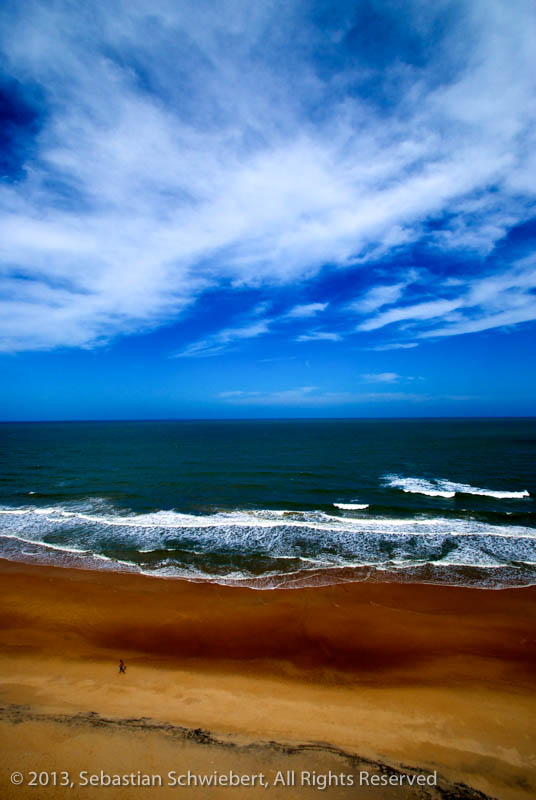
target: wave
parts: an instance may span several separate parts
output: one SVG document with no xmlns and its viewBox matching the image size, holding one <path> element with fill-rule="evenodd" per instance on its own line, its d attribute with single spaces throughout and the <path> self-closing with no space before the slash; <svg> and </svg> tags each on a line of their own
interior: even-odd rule
<svg viewBox="0 0 536 800">
<path fill-rule="evenodd" d="M 334 506 L 342 510 L 364 510 L 369 508 L 369 504 L 344 503 L 333 503 Z"/>
<path fill-rule="evenodd" d="M 1 539 L 12 539 L 20 542 L 63 552 L 72 553 L 81 555 L 91 553 L 91 549 L 84 549 L 75 547 L 71 547 L 57 543 L 51 543 L 39 540 L 24 537 L 13 534 L 0 533 Z"/>
<path fill-rule="evenodd" d="M 400 489 L 406 493 L 419 494 L 434 497 L 452 498 L 459 494 L 483 496 L 498 499 L 519 499 L 528 498 L 531 494 L 526 490 L 519 491 L 501 490 L 495 490 L 476 487 L 439 478 L 430 480 L 412 477 L 405 478 L 397 475 L 387 475 L 384 479 L 386 487 Z"/>
<path fill-rule="evenodd" d="M 133 536 L 138 529 L 142 538 L 150 536 L 153 531 L 174 533 L 189 530 L 199 532 L 217 530 L 221 532 L 232 531 L 234 536 L 241 528 L 247 532 L 267 530 L 272 531 L 295 528 L 325 532 L 354 533 L 364 532 L 383 533 L 399 533 L 403 528 L 407 533 L 418 534 L 429 528 L 431 532 L 440 530 L 445 534 L 461 535 L 483 531 L 490 535 L 536 538 L 536 529 L 522 526 L 490 524 L 471 518 L 427 516 L 423 514 L 416 517 L 368 516 L 350 517 L 330 514 L 319 510 L 302 511 L 273 509 L 240 509 L 202 514 L 190 514 L 168 509 L 147 513 L 126 512 L 109 507 L 106 513 L 87 513 L 86 508 L 78 510 L 74 505 L 70 507 L 60 506 L 13 508 L 0 506 L 0 517 L 5 527 L 6 519 L 12 518 L 11 524 L 28 529 L 61 530 L 83 523 L 86 531 L 110 528 L 133 529 Z"/>
<path fill-rule="evenodd" d="M 237 539 L 245 539 L 254 531 L 268 543 L 273 534 L 297 530 L 293 535 L 300 535 L 303 530 L 315 534 L 320 545 L 323 533 L 353 536 L 359 534 L 387 535 L 392 534 L 428 535 L 435 534 L 459 536 L 484 534 L 502 537 L 536 538 L 536 528 L 516 525 L 491 524 L 472 518 L 448 517 L 423 514 L 417 517 L 367 516 L 352 517 L 328 514 L 322 511 L 296 511 L 267 509 L 223 511 L 198 515 L 166 510 L 137 514 L 109 508 L 106 513 L 87 513 L 87 508 L 77 510 L 74 506 L 32 507 L 20 508 L 0 507 L 0 517 L 3 529 L 49 532 L 74 531 L 77 535 L 91 537 L 92 532 L 99 532 L 111 539 L 122 535 L 144 542 L 163 535 L 179 536 L 193 530 L 200 541 L 205 537 L 215 537 L 215 541 L 224 542 L 227 533 Z"/>
<path fill-rule="evenodd" d="M 225 586 L 246 587 L 256 590 L 315 588 L 348 582 L 419 583 L 472 587 L 483 589 L 503 589 L 509 587 L 523 587 L 536 585 L 536 562 L 532 561 L 505 563 L 458 563 L 454 561 L 431 560 L 416 562 L 396 560 L 373 563 L 362 561 L 344 564 L 325 564 L 318 560 L 308 566 L 304 558 L 301 565 L 285 572 L 276 569 L 257 575 L 238 570 L 228 570 L 222 574 L 209 573 L 201 567 L 185 568 L 174 562 L 162 563 L 156 568 L 149 569 L 133 561 L 122 560 L 99 554 L 84 554 L 58 551 L 53 560 L 36 552 L 29 552 L 22 549 L 7 551 L 2 548 L 2 557 L 19 562 L 104 571 L 137 573 L 148 577 L 166 579 L 181 579 L 196 582 L 209 582 Z"/>
<path fill-rule="evenodd" d="M 162 510 L 137 514 L 127 509 L 120 509 L 102 500 L 41 507 L 0 507 L 0 551 L 4 556 L 71 565 L 75 563 L 96 568 L 133 570 L 154 575 L 226 582 L 233 581 L 254 582 L 287 580 L 285 576 L 321 570 L 340 575 L 340 570 L 398 571 L 431 565 L 459 571 L 467 568 L 485 570 L 504 568 L 518 576 L 532 574 L 533 567 L 525 566 L 536 563 L 536 528 L 519 525 L 491 523 L 473 518 L 423 514 L 417 517 L 330 514 L 320 510 L 239 509 L 195 515 L 172 510 Z"/>
<path fill-rule="evenodd" d="M 424 479 L 412 478 L 402 478 L 398 476 L 385 476 L 385 487 L 400 489 L 406 493 L 419 494 L 434 497 L 454 498 L 456 491 L 443 489 L 437 483 L 433 483 Z"/>
</svg>

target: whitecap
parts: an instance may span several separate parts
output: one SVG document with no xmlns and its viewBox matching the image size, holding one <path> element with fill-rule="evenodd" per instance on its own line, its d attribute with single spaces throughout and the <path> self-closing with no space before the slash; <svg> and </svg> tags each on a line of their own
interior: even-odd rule
<svg viewBox="0 0 536 800">
<path fill-rule="evenodd" d="M 406 478 L 396 475 L 386 475 L 384 479 L 387 487 L 400 489 L 405 492 L 435 497 L 453 498 L 457 494 L 469 494 L 489 497 L 497 499 L 522 499 L 531 496 L 527 490 L 519 491 L 493 490 L 455 482 L 440 478 L 429 480 L 421 478 L 411 477 Z"/>
<path fill-rule="evenodd" d="M 495 490 L 476 487 L 469 485 L 440 480 L 439 484 L 453 490 L 456 493 L 491 497 L 497 499 L 522 499 L 530 496 L 528 490 L 518 491 Z"/>
<path fill-rule="evenodd" d="M 91 550 L 72 547 L 55 543 L 50 543 L 36 539 L 32 539 L 13 534 L 0 533 L 0 538 L 5 539 L 13 539 L 22 542 L 26 544 L 30 544 L 49 549 L 78 554 L 84 554 L 91 553 Z"/>
</svg>

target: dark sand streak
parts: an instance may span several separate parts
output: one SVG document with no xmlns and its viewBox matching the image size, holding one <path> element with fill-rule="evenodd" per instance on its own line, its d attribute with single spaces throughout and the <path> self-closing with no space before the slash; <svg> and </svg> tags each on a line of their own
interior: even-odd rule
<svg viewBox="0 0 536 800">
<path fill-rule="evenodd" d="M 26 706 L 11 705 L 6 707 L 0 706 L 0 717 L 15 725 L 31 722 L 45 722 L 81 728 L 86 727 L 107 730 L 122 731 L 127 730 L 157 735 L 202 746 L 254 753 L 258 763 L 263 763 L 263 754 L 268 751 L 284 756 L 315 753 L 328 754 L 345 763 L 344 767 L 356 775 L 362 770 L 375 774 L 390 776 L 415 775 L 430 776 L 431 772 L 403 764 L 396 766 L 380 761 L 368 759 L 348 752 L 329 744 L 316 742 L 291 745 L 275 741 L 257 741 L 245 744 L 219 739 L 208 731 L 201 729 L 193 729 L 161 722 L 149 718 L 117 719 L 104 717 L 95 712 L 72 714 L 44 714 Z M 436 787 L 422 786 L 411 788 L 405 796 L 433 800 L 494 800 L 493 798 L 462 783 L 452 783 L 438 776 Z"/>
</svg>

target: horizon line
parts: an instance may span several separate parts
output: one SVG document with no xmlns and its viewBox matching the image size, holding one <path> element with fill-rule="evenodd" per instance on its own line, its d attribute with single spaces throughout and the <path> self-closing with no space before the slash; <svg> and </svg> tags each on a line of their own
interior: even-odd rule
<svg viewBox="0 0 536 800">
<path fill-rule="evenodd" d="M 449 415 L 408 416 L 394 415 L 392 416 L 355 416 L 311 417 L 307 416 L 299 417 L 288 416 L 274 417 L 171 417 L 109 418 L 43 419 L 30 419 L 0 420 L 0 425 L 18 424 L 79 423 L 149 422 L 241 422 L 262 421 L 266 422 L 289 421 L 322 421 L 397 420 L 527 420 L 536 419 L 536 415 Z"/>
</svg>

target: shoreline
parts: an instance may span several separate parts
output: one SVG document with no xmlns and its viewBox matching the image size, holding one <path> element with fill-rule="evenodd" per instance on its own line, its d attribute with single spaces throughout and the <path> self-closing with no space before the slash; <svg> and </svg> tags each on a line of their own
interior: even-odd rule
<svg viewBox="0 0 536 800">
<path fill-rule="evenodd" d="M 120 560 L 94 553 L 80 551 L 57 545 L 0 533 L 0 538 L 8 539 L 9 545 L 3 542 L 0 554 L 0 560 L 17 564 L 90 572 L 134 575 L 165 580 L 222 586 L 226 588 L 249 589 L 259 591 L 304 589 L 314 589 L 336 585 L 357 583 L 384 584 L 423 585 L 482 590 L 522 589 L 536 587 L 536 583 L 518 575 L 515 568 L 507 566 L 490 567 L 471 565 L 443 564 L 430 562 L 387 568 L 369 564 L 354 566 L 336 565 L 256 576 L 230 578 L 220 575 L 181 573 L 174 574 L 148 570 L 144 570 L 134 562 Z M 58 560 L 47 560 L 38 549 L 55 550 Z M 23 543 L 38 548 L 34 553 L 23 551 L 18 546 Z"/>
<path fill-rule="evenodd" d="M 277 742 L 286 747 L 309 744 L 340 749 L 343 753 L 395 769 L 410 768 L 439 774 L 449 785 L 461 784 L 492 797 L 520 800 L 536 794 L 536 772 L 532 744 L 536 738 L 536 634 L 536 587 L 489 591 L 424 584 L 348 583 L 305 589 L 263 591 L 179 580 L 157 581 L 147 575 L 38 566 L 0 560 L 2 587 L 0 647 L 1 674 L 0 701 L 4 707 L 26 707 L 24 720 L 16 724 L 4 716 L 5 762 L 14 769 L 22 751 L 36 751 L 43 769 L 62 753 L 68 761 L 82 758 L 70 750 L 68 725 L 55 717 L 95 714 L 110 720 L 146 719 L 187 729 L 210 731 L 210 736 L 244 745 L 253 771 L 265 757 L 247 750 L 254 742 Z M 108 750 L 121 753 L 132 733 L 98 729 L 87 767 L 97 769 Z M 143 733 L 153 761 L 163 767 L 170 754 L 159 746 L 154 729 Z M 5 788 L 3 796 L 24 798 L 21 788 Z M 116 674 L 119 657 L 127 662 L 127 675 Z M 405 797 L 399 792 L 382 795 L 376 786 L 374 797 Z M 191 758 L 205 758 L 194 741 Z M 291 795 L 271 789 L 271 797 Z"/>
</svg>

